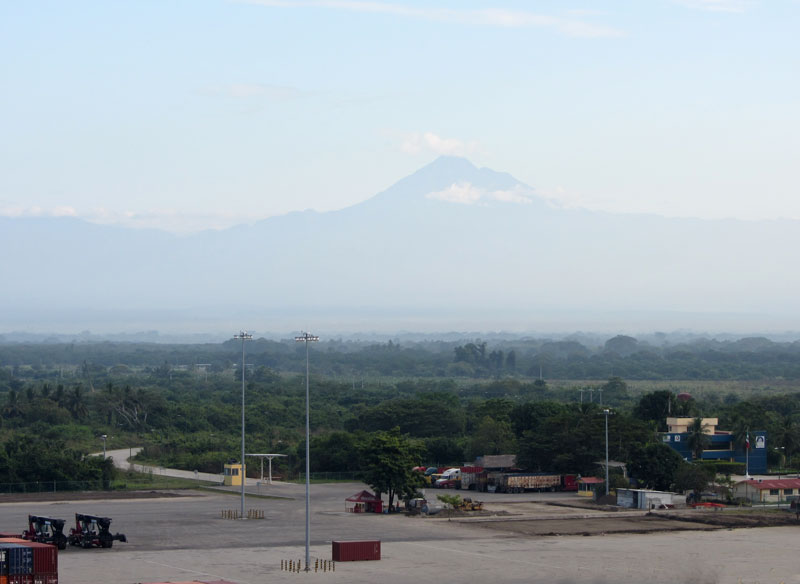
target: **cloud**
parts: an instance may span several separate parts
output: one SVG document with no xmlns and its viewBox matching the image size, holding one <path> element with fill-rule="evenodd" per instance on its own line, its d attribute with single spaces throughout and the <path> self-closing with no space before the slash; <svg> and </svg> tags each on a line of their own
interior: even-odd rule
<svg viewBox="0 0 800 584">
<path fill-rule="evenodd" d="M 123 211 L 111 210 L 103 208 L 95 208 L 80 217 L 93 223 L 141 229 L 156 229 L 179 234 L 185 234 L 210 229 L 222 229 L 241 224 L 250 223 L 256 219 L 255 217 L 222 211 L 198 212 L 193 213 L 171 208 L 157 208 L 138 211 L 127 210 Z"/>
<path fill-rule="evenodd" d="M 442 190 L 426 194 L 426 198 L 448 202 L 469 205 L 484 205 L 492 201 L 519 204 L 531 204 L 530 191 L 520 185 L 511 190 L 487 191 L 468 182 L 454 183 Z"/>
<path fill-rule="evenodd" d="M 99 207 L 86 211 L 79 211 L 72 207 L 60 206 L 49 208 L 34 206 L 7 205 L 0 207 L 0 217 L 20 218 L 29 217 L 74 217 L 94 224 L 109 225 L 140 229 L 156 229 L 178 234 L 185 234 L 208 229 L 223 229 L 236 225 L 250 223 L 263 217 L 257 217 L 227 212 L 188 213 L 180 210 L 163 208 L 140 211 L 125 210 L 121 211 Z"/>
<path fill-rule="evenodd" d="M 693 9 L 716 12 L 735 12 L 740 13 L 745 11 L 752 4 L 752 0 L 673 0 L 676 2 Z"/>
<path fill-rule="evenodd" d="M 478 143 L 474 141 L 466 142 L 453 138 L 443 138 L 432 132 L 426 132 L 424 133 L 415 133 L 407 135 L 401 145 L 401 150 L 406 153 L 411 154 L 416 154 L 429 151 L 441 155 L 466 156 L 478 150 Z"/>
<path fill-rule="evenodd" d="M 541 28 L 550 29 L 566 36 L 595 38 L 621 36 L 622 32 L 616 29 L 597 25 L 571 18 L 564 18 L 530 12 L 499 9 L 481 9 L 477 10 L 438 8 L 428 6 L 418 7 L 397 3 L 351 0 L 238 0 L 239 2 L 279 8 L 320 8 L 362 13 L 383 14 L 423 20 L 469 25 L 514 28 Z"/>
<path fill-rule="evenodd" d="M 74 208 L 67 206 L 58 206 L 51 208 L 44 208 L 37 206 L 25 207 L 17 205 L 9 205 L 11 206 L 0 207 L 0 216 L 9 217 L 76 217 L 78 214 Z"/>
</svg>

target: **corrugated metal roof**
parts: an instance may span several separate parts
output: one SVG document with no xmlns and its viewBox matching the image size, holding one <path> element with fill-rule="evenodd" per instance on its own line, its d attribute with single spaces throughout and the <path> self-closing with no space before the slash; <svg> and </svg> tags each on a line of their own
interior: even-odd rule
<svg viewBox="0 0 800 584">
<path fill-rule="evenodd" d="M 595 484 L 604 483 L 604 479 L 599 478 L 595 477 L 582 477 L 582 478 L 578 480 L 578 482 L 586 484 Z"/>
<path fill-rule="evenodd" d="M 794 478 L 796 479 L 774 479 L 758 480 L 754 479 L 742 481 L 736 484 L 747 484 L 761 490 L 768 489 L 789 489 L 800 488 L 800 479 Z"/>
</svg>

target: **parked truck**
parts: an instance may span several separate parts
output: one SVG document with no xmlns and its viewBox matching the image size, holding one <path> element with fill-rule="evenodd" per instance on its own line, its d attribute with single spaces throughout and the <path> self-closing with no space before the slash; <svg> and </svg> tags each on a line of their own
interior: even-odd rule
<svg viewBox="0 0 800 584">
<path fill-rule="evenodd" d="M 543 473 L 507 473 L 497 472 L 495 473 L 486 473 L 479 477 L 476 490 L 492 492 L 517 493 L 528 491 L 577 491 L 578 487 L 576 475 L 569 474 Z"/>
<path fill-rule="evenodd" d="M 435 483 L 436 488 L 448 488 L 476 490 L 479 476 L 483 473 L 483 468 L 474 466 L 464 466 L 462 467 L 453 467 L 446 469 Z"/>
</svg>

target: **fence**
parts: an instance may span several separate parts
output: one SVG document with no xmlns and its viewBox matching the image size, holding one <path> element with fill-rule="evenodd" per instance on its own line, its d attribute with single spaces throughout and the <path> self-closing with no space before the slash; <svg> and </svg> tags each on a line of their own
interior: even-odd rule
<svg viewBox="0 0 800 584">
<path fill-rule="evenodd" d="M 83 491 L 153 489 L 164 488 L 176 488 L 178 482 L 186 485 L 189 481 L 166 477 L 155 476 L 151 479 L 136 479 L 130 480 L 126 479 L 79 481 L 45 481 L 14 483 L 0 483 L 0 495 L 7 494 Z"/>
<path fill-rule="evenodd" d="M 310 473 L 310 481 L 349 481 L 360 482 L 361 480 L 362 473 L 354 471 L 348 471 L 344 472 L 314 472 Z M 305 473 L 287 473 L 286 477 L 282 480 L 289 482 L 305 482 Z"/>
</svg>

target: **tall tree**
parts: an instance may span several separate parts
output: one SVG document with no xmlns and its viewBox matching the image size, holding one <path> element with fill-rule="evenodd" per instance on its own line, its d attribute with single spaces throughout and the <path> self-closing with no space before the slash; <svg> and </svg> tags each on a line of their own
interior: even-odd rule
<svg viewBox="0 0 800 584">
<path fill-rule="evenodd" d="M 670 390 L 660 390 L 642 395 L 638 403 L 633 410 L 633 415 L 642 420 L 656 422 L 659 431 L 665 432 L 667 429 L 666 418 L 672 415 L 676 415 L 677 409 L 677 402 L 676 398 Z"/>
<path fill-rule="evenodd" d="M 652 443 L 643 448 L 639 447 L 633 448 L 628 465 L 628 469 L 632 477 L 636 478 L 641 487 L 659 490 L 670 490 L 675 480 L 675 474 L 684 462 L 680 454 L 670 447 L 661 443 Z"/>
<path fill-rule="evenodd" d="M 687 429 L 687 440 L 689 448 L 693 455 L 694 459 L 698 460 L 702 458 L 702 453 L 710 443 L 710 436 L 706 433 L 707 427 L 700 416 L 692 420 Z"/>
<path fill-rule="evenodd" d="M 399 498 L 413 494 L 420 481 L 419 473 L 412 472 L 413 467 L 419 464 L 423 449 L 419 442 L 401 434 L 398 428 L 385 432 L 377 432 L 370 434 L 360 447 L 364 482 L 368 484 L 378 496 L 383 493 L 388 493 L 390 509 L 394 504 L 395 495 Z"/>
<path fill-rule="evenodd" d="M 68 396 L 67 401 L 67 408 L 76 419 L 82 419 L 89 413 L 85 403 L 83 393 L 82 387 L 79 383 Z"/>
</svg>

